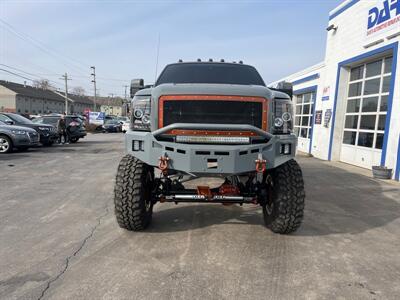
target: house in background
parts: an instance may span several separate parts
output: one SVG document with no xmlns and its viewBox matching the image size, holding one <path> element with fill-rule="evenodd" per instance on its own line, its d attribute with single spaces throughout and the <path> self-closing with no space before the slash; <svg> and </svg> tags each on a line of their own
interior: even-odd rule
<svg viewBox="0 0 400 300">
<path fill-rule="evenodd" d="M 7 112 L 13 112 L 21 114 L 36 114 L 59 113 L 65 113 L 65 93 L 33 87 L 28 85 L 5 81 L 0 80 L 0 111 Z M 87 97 L 68 94 L 69 103 L 68 104 L 68 113 L 72 113 L 83 114 L 86 109 L 91 109 L 93 106 L 93 102 Z"/>
</svg>

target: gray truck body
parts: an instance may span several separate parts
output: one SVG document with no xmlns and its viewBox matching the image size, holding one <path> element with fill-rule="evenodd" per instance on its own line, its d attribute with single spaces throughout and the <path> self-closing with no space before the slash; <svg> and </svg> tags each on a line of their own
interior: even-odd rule
<svg viewBox="0 0 400 300">
<path fill-rule="evenodd" d="M 198 95 L 251 96 L 267 98 L 268 111 L 267 128 L 273 128 L 273 101 L 290 100 L 289 96 L 283 93 L 271 90 L 263 86 L 220 84 L 162 84 L 156 87 L 142 90 L 136 93 L 137 96 L 151 95 L 151 132 L 137 131 L 128 131 L 125 136 L 126 152 L 136 157 L 147 164 L 153 166 L 158 166 L 160 157 L 165 156 L 169 158 L 169 169 L 175 170 L 198 176 L 226 176 L 254 171 L 255 165 L 255 160 L 261 157 L 266 161 L 266 169 L 272 169 L 292 159 L 295 154 L 297 139 L 294 134 L 274 135 L 248 124 L 199 124 L 190 123 L 180 124 L 173 124 L 166 128 L 158 128 L 159 111 L 158 107 L 159 97 L 167 95 Z M 222 145 L 214 144 L 191 144 L 163 141 L 156 139 L 160 134 L 171 129 L 238 130 L 249 130 L 268 138 L 268 142 L 257 144 Z M 281 154 L 281 144 L 290 144 L 290 154 Z M 133 145 L 135 141 L 139 142 L 143 145 L 139 151 L 134 151 Z"/>
</svg>

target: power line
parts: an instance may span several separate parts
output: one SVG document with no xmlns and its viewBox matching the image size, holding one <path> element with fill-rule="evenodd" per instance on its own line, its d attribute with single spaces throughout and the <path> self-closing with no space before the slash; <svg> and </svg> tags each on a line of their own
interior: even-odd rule
<svg viewBox="0 0 400 300">
<path fill-rule="evenodd" d="M 70 60 L 70 61 L 70 65 L 68 65 L 63 62 L 62 63 L 66 66 L 71 68 L 75 68 L 76 71 L 82 72 L 86 72 L 87 71 L 77 65 L 77 61 L 65 55 L 61 54 L 47 46 L 43 43 L 24 33 L 20 32 L 17 30 L 10 24 L 0 18 L 0 22 L 3 28 L 4 28 L 21 39 L 22 40 L 29 43 L 33 45 L 44 52 L 54 57 L 58 56 L 57 59 L 62 58 L 65 60 Z M 71 62 L 74 62 L 75 66 L 71 64 Z M 79 62 L 78 64 L 82 64 L 85 65 L 85 64 Z"/>
<path fill-rule="evenodd" d="M 21 69 L 10 66 L 4 64 L 0 64 L 0 65 L 14 70 L 20 72 L 24 73 L 31 76 L 37 77 L 41 79 L 45 79 L 57 85 L 59 85 L 59 83 L 54 81 L 47 78 L 43 78 L 43 77 L 37 74 L 32 74 L 34 73 L 27 72 Z"/>
<path fill-rule="evenodd" d="M 3 69 L 0 68 L 0 71 L 3 71 L 11 74 L 22 78 L 25 79 L 29 80 L 33 82 L 35 80 L 30 78 L 29 78 L 17 73 L 16 73 Z"/>
</svg>

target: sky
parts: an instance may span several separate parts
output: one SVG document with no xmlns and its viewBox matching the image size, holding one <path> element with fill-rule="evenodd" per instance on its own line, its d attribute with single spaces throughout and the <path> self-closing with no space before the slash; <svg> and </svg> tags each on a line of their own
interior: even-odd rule
<svg viewBox="0 0 400 300">
<path fill-rule="evenodd" d="M 207 60 L 211 58 L 215 60 L 236 61 L 241 60 L 256 67 L 267 84 L 285 76 L 322 61 L 325 53 L 326 33 L 329 12 L 342 2 L 341 0 L 260 0 L 246 1 L 242 0 L 166 1 L 110 1 L 65 1 L 36 1 L 0 0 L 0 79 L 30 84 L 30 79 L 48 78 L 54 86 L 64 89 L 64 82 L 61 76 L 67 72 L 69 88 L 83 87 L 88 95 L 93 95 L 94 91 L 90 76 L 92 66 L 96 67 L 98 93 L 102 96 L 124 96 L 125 86 L 134 78 L 144 78 L 146 84 L 151 84 L 167 63 L 177 62 L 180 58 L 184 61 Z"/>
</svg>

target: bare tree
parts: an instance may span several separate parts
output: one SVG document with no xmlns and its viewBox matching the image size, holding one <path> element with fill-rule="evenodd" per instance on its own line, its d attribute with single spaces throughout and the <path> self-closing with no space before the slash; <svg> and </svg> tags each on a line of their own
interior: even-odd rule
<svg viewBox="0 0 400 300">
<path fill-rule="evenodd" d="M 72 94 L 82 96 L 86 95 L 85 94 L 85 89 L 83 87 L 77 86 L 78 87 L 74 87 L 72 90 Z"/>
<path fill-rule="evenodd" d="M 33 81 L 33 85 L 34 87 L 43 89 L 48 90 L 54 89 L 54 87 L 50 84 L 49 80 L 45 79 L 41 79 L 39 80 L 35 80 Z"/>
</svg>

